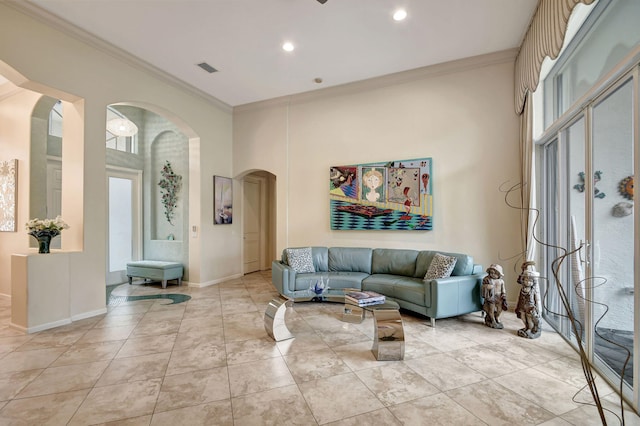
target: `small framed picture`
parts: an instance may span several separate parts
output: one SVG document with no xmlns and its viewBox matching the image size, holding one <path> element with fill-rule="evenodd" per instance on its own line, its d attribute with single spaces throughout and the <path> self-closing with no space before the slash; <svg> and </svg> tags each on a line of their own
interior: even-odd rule
<svg viewBox="0 0 640 426">
<path fill-rule="evenodd" d="M 214 176 L 214 195 L 213 193 L 214 200 L 214 224 L 232 224 L 232 208 L 233 196 L 232 179 L 230 178 L 219 176 Z"/>
</svg>

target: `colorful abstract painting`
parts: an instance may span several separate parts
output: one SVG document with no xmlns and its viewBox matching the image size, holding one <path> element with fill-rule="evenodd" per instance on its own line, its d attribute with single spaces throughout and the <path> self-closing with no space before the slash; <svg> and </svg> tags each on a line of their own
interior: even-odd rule
<svg viewBox="0 0 640 426">
<path fill-rule="evenodd" d="M 433 197 L 432 192 L 432 158 L 427 158 L 330 167 L 330 211 L 331 229 L 338 230 L 432 230 Z"/>
<path fill-rule="evenodd" d="M 17 180 L 17 159 L 5 161 L 0 160 L 0 231 L 12 232 L 16 232 L 16 202 Z"/>
</svg>

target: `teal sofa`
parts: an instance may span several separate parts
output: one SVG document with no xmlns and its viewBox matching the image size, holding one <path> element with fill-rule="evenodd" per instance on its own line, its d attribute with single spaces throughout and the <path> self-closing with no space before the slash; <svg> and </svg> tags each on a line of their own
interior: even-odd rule
<svg viewBox="0 0 640 426">
<path fill-rule="evenodd" d="M 328 295 L 343 295 L 343 288 L 354 288 L 378 292 L 397 302 L 401 308 L 429 317 L 432 324 L 435 328 L 435 320 L 483 310 L 482 305 L 480 287 L 485 274 L 481 265 L 473 264 L 473 257 L 466 254 L 400 249 L 333 247 L 310 247 L 314 272 L 296 272 L 289 264 L 287 257 L 287 249 L 283 250 L 282 259 L 272 261 L 272 283 L 280 294 L 295 300 L 308 300 L 311 293 L 309 289 L 319 282 L 328 282 Z M 425 275 L 436 253 L 458 258 L 450 277 L 424 280 Z"/>
</svg>

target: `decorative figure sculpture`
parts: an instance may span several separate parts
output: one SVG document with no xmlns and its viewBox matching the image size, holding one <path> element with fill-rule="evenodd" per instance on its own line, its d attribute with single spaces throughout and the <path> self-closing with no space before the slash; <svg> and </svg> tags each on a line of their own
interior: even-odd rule
<svg viewBox="0 0 640 426">
<path fill-rule="evenodd" d="M 485 313 L 485 325 L 492 328 L 500 329 L 504 328 L 503 324 L 498 320 L 502 311 L 508 309 L 506 295 L 505 285 L 503 279 L 504 275 L 502 267 L 497 264 L 491 264 L 486 271 L 489 274 L 483 279 L 482 286 L 482 296 L 484 299 L 483 309 Z"/>
<path fill-rule="evenodd" d="M 628 200 L 633 200 L 634 192 L 634 175 L 625 178 L 619 182 L 618 186 L 618 190 L 621 195 Z"/>
<path fill-rule="evenodd" d="M 522 320 L 525 328 L 518 330 L 518 335 L 525 338 L 534 339 L 539 337 L 541 333 L 540 314 L 539 308 L 540 304 L 539 293 L 537 281 L 539 275 L 535 270 L 535 262 L 531 261 L 523 262 L 522 271 L 518 278 L 517 282 L 522 286 L 519 296 L 517 306 L 515 312 L 518 318 Z"/>
<path fill-rule="evenodd" d="M 325 284 L 323 277 L 320 277 L 320 280 L 318 280 L 313 284 L 309 287 L 309 291 L 312 295 L 311 301 L 320 302 L 324 301 L 325 294 L 329 289 L 329 280 L 328 278 Z"/>
</svg>

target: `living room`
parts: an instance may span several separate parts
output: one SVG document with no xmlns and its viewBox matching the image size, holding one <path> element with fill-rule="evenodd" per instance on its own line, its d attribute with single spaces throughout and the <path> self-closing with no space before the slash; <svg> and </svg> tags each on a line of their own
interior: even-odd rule
<svg viewBox="0 0 640 426">
<path fill-rule="evenodd" d="M 243 182 L 247 176 L 267 181 L 265 208 L 274 213 L 268 218 L 259 269 L 264 271 L 285 247 L 316 245 L 417 249 L 430 248 L 471 254 L 479 265 L 503 262 L 510 301 L 514 306 L 519 287 L 516 282 L 518 263 L 511 259 L 522 252 L 521 212 L 506 205 L 504 189 L 520 182 L 520 118 L 514 110 L 514 65 L 518 52 L 516 48 L 453 61 L 321 91 L 232 107 L 201 96 L 105 52 L 103 47 L 84 43 L 56 28 L 22 12 L 7 4 L 0 4 L 1 38 L 14 41 L 0 46 L 0 73 L 25 91 L 13 92 L 0 100 L 0 141 L 4 158 L 18 158 L 17 232 L 0 234 L 0 270 L 10 271 L 12 253 L 35 253 L 30 238 L 21 228 L 29 219 L 30 182 L 29 145 L 33 109 L 42 95 L 61 100 L 65 109 L 65 143 L 62 149 L 63 165 L 62 216 L 72 226 L 62 234 L 62 251 L 69 252 L 69 318 L 76 321 L 105 313 L 106 237 L 107 229 L 104 132 L 106 107 L 122 103 L 150 111 L 171 121 L 188 139 L 188 215 L 185 219 L 188 254 L 188 285 L 197 289 L 213 286 L 243 277 L 245 272 L 243 246 Z M 421 158 L 433 158 L 434 228 L 427 232 L 403 232 L 383 231 L 343 232 L 331 230 L 327 191 L 328 168 L 336 165 Z M 213 176 L 231 177 L 234 182 L 234 208 L 237 220 L 228 225 L 214 225 L 212 206 L 214 202 Z M 10 274 L 0 276 L 0 293 L 9 298 L 12 291 Z M 73 58 L 68 63 L 51 58 Z"/>
</svg>

